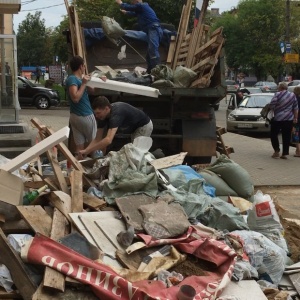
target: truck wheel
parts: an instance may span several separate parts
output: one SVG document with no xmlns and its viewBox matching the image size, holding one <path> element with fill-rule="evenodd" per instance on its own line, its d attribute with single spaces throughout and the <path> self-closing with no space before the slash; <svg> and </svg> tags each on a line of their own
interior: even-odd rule
<svg viewBox="0 0 300 300">
<path fill-rule="evenodd" d="M 50 107 L 50 100 L 45 96 L 41 95 L 37 97 L 35 101 L 35 104 L 38 109 L 49 109 Z"/>
<path fill-rule="evenodd" d="M 219 104 L 213 106 L 215 111 L 218 111 L 219 109 Z"/>
</svg>

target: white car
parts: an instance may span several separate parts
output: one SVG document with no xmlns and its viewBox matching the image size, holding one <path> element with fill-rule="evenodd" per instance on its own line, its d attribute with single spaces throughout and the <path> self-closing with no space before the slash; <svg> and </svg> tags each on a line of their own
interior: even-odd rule
<svg viewBox="0 0 300 300">
<path fill-rule="evenodd" d="M 269 132 L 270 128 L 265 126 L 265 120 L 260 114 L 262 109 L 266 104 L 270 103 L 274 93 L 256 93 L 258 94 L 243 95 L 245 96 L 237 108 L 236 99 L 234 94 L 231 95 L 228 101 L 227 114 L 227 118 L 226 123 L 228 132 Z"/>
<path fill-rule="evenodd" d="M 300 80 L 293 80 L 289 82 L 288 85 L 288 91 L 293 92 L 295 87 L 298 86 L 300 86 Z"/>
</svg>

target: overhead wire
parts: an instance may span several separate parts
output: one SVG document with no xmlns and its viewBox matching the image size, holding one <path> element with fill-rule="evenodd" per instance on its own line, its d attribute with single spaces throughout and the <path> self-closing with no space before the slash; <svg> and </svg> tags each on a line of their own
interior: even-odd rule
<svg viewBox="0 0 300 300">
<path fill-rule="evenodd" d="M 34 9 L 22 10 L 22 12 L 29 11 L 41 10 L 53 7 L 64 5 L 64 3 L 59 4 L 45 7 L 37 8 Z"/>
</svg>

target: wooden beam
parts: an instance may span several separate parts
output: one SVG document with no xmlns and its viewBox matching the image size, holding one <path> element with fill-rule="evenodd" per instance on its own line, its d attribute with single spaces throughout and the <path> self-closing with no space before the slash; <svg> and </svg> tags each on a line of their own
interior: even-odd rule
<svg viewBox="0 0 300 300">
<path fill-rule="evenodd" d="M 43 283 L 43 287 L 47 287 L 56 290 L 64 292 L 65 288 L 65 275 L 49 267 L 46 267 L 44 275 Z M 67 221 L 64 215 L 56 208 L 54 208 L 54 211 L 51 231 L 50 238 L 51 238 L 56 241 L 65 236 L 68 231 L 67 222 Z"/>
<path fill-rule="evenodd" d="M 41 206 L 34 206 L 28 205 L 30 206 L 17 206 L 17 208 L 20 213 L 24 219 L 25 221 L 36 234 L 38 232 L 44 235 L 49 237 L 50 235 L 52 223 L 52 219 L 51 218 L 45 211 Z"/>
<path fill-rule="evenodd" d="M 82 173 L 81 171 L 73 170 L 70 175 L 71 185 L 71 212 L 82 212 L 83 210 L 83 196 L 82 177 Z"/>
<path fill-rule="evenodd" d="M 77 170 L 84 172 L 85 171 L 83 167 L 73 155 L 66 145 L 63 143 L 58 143 L 57 147 L 62 153 L 66 159 L 70 161 L 74 169 Z M 37 128 L 40 130 L 45 130 L 46 132 L 49 136 L 55 133 L 56 132 L 52 129 L 41 124 L 41 123 L 37 118 L 33 118 L 32 120 L 31 118 L 31 123 Z M 96 184 L 85 175 L 83 175 L 83 178 L 84 182 L 87 186 L 96 187 Z"/>
<path fill-rule="evenodd" d="M 1 228 L 0 229 L 0 249 L 1 257 L 0 259 L 2 263 L 5 263 L 11 274 L 12 279 L 19 292 L 22 296 L 24 300 L 31 300 L 32 296 L 35 292 L 36 286 L 30 278 L 26 272 L 25 266 L 20 257 L 13 248 L 8 242 L 6 237 Z"/>
<path fill-rule="evenodd" d="M 50 149 L 54 146 L 67 139 L 69 135 L 70 130 L 68 126 L 66 126 L 40 142 L 27 150 L 15 158 L 11 160 L 7 163 L 1 166 L 0 168 L 6 171 L 11 172 L 15 171 L 16 170 L 37 156 L 45 152 L 49 149 Z"/>
</svg>

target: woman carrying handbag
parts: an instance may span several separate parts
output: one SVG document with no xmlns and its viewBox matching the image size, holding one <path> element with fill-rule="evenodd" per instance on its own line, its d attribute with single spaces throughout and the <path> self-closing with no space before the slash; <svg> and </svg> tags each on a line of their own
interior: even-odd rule
<svg viewBox="0 0 300 300">
<path fill-rule="evenodd" d="M 296 86 L 294 89 L 294 93 L 297 99 L 298 103 L 298 110 L 300 106 L 300 86 Z M 296 149 L 296 151 L 294 157 L 300 157 L 300 146 L 299 139 L 297 143 L 295 143 Z M 299 129 L 298 130 L 298 140 L 299 138 L 300 119 L 300 116 L 298 112 L 298 120 L 296 124 L 294 126 L 295 130 Z"/>
<path fill-rule="evenodd" d="M 278 85 L 278 92 L 276 92 L 270 103 L 270 109 L 274 111 L 274 117 L 271 122 L 271 142 L 274 152 L 271 158 L 276 158 L 287 159 L 287 155 L 289 155 L 289 149 L 293 124 L 298 122 L 298 104 L 297 99 L 294 93 L 288 91 L 288 85 L 284 82 L 280 82 Z M 280 157 L 280 148 L 278 136 L 281 130 L 282 137 L 282 153 Z"/>
</svg>

